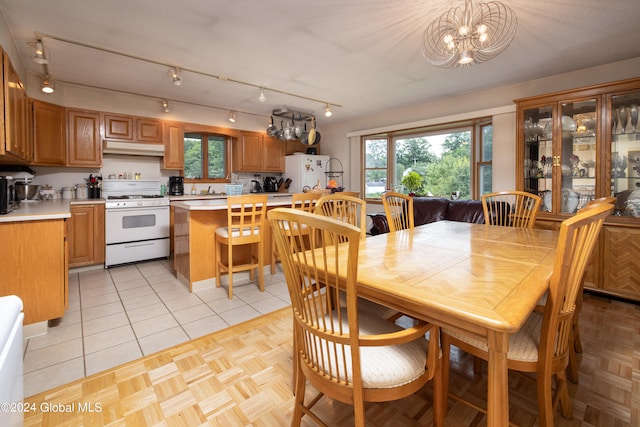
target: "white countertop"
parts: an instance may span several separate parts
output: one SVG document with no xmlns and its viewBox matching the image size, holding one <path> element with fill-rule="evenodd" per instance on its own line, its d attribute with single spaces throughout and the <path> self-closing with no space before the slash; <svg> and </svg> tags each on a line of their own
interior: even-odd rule
<svg viewBox="0 0 640 427">
<path fill-rule="evenodd" d="M 0 223 L 6 222 L 59 219 L 69 218 L 71 216 L 70 211 L 70 205 L 87 204 L 104 204 L 104 199 L 57 199 L 59 200 L 35 201 L 22 201 L 19 208 L 5 215 L 0 215 Z"/>
<path fill-rule="evenodd" d="M 172 199 L 171 205 L 177 208 L 188 210 L 222 210 L 227 209 L 227 196 L 222 197 L 218 197 L 214 199 L 195 199 L 179 201 Z M 270 193 L 268 199 L 268 206 L 291 206 L 291 194 L 285 193 Z"/>
</svg>

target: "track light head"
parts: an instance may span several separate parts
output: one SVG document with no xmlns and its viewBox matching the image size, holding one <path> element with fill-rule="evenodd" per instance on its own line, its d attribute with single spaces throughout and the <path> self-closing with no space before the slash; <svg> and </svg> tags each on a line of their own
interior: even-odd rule
<svg viewBox="0 0 640 427">
<path fill-rule="evenodd" d="M 175 67 L 168 70 L 168 74 L 172 79 L 172 84 L 175 86 L 180 86 L 182 83 L 182 74 L 181 70 L 177 67 Z"/>
<path fill-rule="evenodd" d="M 55 87 L 53 82 L 50 78 L 49 75 L 45 75 L 41 80 L 41 91 L 47 94 L 53 93 L 55 91 Z"/>
<path fill-rule="evenodd" d="M 46 58 L 44 45 L 42 39 L 38 38 L 34 45 L 35 49 L 35 53 L 33 57 L 32 58 L 33 61 L 39 64 L 48 64 L 48 59 Z"/>
<path fill-rule="evenodd" d="M 266 97 L 264 92 L 264 88 L 260 88 L 260 92 L 259 94 L 258 101 L 263 103 L 266 102 Z"/>
<path fill-rule="evenodd" d="M 167 99 L 162 99 L 162 102 L 163 112 L 166 113 L 170 112 L 169 104 Z"/>
<path fill-rule="evenodd" d="M 232 123 L 234 123 L 236 122 L 236 118 L 235 113 L 234 111 L 230 111 L 229 114 L 228 120 Z"/>
<path fill-rule="evenodd" d="M 330 106 L 327 102 L 325 110 L 325 117 L 330 117 L 332 116 L 332 112 L 330 108 Z"/>
</svg>

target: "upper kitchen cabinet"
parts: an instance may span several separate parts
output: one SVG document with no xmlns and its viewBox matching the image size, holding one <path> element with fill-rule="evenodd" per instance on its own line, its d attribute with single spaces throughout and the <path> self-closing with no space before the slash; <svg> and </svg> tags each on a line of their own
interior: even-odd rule
<svg viewBox="0 0 640 427">
<path fill-rule="evenodd" d="M 249 132 L 241 131 L 237 143 L 233 143 L 233 170 L 236 172 L 269 172 L 280 173 L 284 172 L 284 158 L 286 151 L 286 146 L 283 141 L 273 138 L 269 138 L 264 134 L 256 132 Z"/>
<path fill-rule="evenodd" d="M 136 117 L 126 115 L 122 115 L 107 113 L 103 113 L 103 123 L 105 135 L 105 139 L 125 141 L 162 144 L 162 122 L 156 119 Z"/>
<path fill-rule="evenodd" d="M 65 109 L 61 106 L 35 100 L 32 101 L 33 139 L 33 165 L 60 165 L 64 166 L 66 163 L 66 128 Z"/>
<path fill-rule="evenodd" d="M 28 104 L 24 85 L 20 79 L 18 74 L 10 61 L 6 52 L 2 52 L 3 85 L 4 141 L 0 154 L 7 156 L 12 160 L 24 161 L 29 162 L 31 159 L 31 145 L 27 130 L 28 122 L 27 114 Z"/>
<path fill-rule="evenodd" d="M 102 145 L 100 135 L 100 112 L 72 109 L 67 109 L 67 166 L 74 167 L 102 167 Z"/>
<path fill-rule="evenodd" d="M 182 123 L 165 122 L 163 123 L 164 133 L 164 150 L 163 169 L 180 170 L 184 169 L 184 127 Z"/>
</svg>

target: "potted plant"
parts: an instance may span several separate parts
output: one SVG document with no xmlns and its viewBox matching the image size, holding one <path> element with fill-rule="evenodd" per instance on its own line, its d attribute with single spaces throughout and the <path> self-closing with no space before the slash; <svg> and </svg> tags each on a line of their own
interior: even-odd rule
<svg viewBox="0 0 640 427">
<path fill-rule="evenodd" d="M 410 171 L 402 177 L 401 182 L 405 187 L 407 189 L 410 196 L 414 196 L 418 193 L 422 192 L 424 182 L 424 178 L 420 174 L 415 171 Z"/>
</svg>

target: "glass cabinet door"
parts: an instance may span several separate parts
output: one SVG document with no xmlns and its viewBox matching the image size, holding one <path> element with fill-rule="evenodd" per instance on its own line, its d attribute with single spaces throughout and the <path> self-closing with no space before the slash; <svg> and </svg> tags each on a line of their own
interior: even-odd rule
<svg viewBox="0 0 640 427">
<path fill-rule="evenodd" d="M 561 184 L 558 196 L 561 200 L 557 207 L 559 213 L 575 213 L 596 197 L 596 162 L 597 154 L 596 147 L 598 118 L 596 113 L 598 105 L 596 98 L 578 101 L 561 103 L 561 129 L 562 147 L 560 156 L 561 162 L 560 174 Z"/>
<path fill-rule="evenodd" d="M 612 96 L 611 103 L 611 193 L 618 198 L 615 215 L 640 217 L 640 129 L 638 125 L 638 119 L 640 104 L 640 93 L 633 93 L 617 96 Z"/>
<path fill-rule="evenodd" d="M 544 199 L 540 210 L 552 212 L 553 166 L 554 153 L 553 146 L 553 106 L 543 106 L 535 108 L 525 109 L 524 115 L 524 191 L 537 194 Z"/>
</svg>

